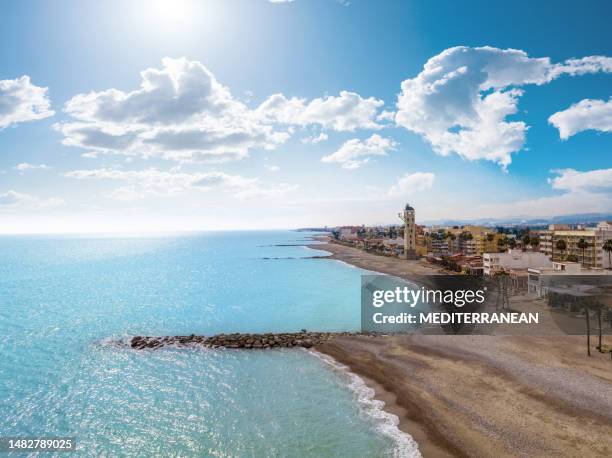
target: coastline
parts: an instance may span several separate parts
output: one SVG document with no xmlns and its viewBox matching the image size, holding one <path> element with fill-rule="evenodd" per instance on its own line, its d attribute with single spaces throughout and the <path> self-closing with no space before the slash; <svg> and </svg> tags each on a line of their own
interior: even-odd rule
<svg viewBox="0 0 612 458">
<path fill-rule="evenodd" d="M 417 443 L 423 457 L 478 456 L 610 456 L 612 452 L 612 379 L 609 357 L 596 352 L 588 359 L 584 353 L 584 338 L 579 336 L 475 336 L 413 335 L 379 337 L 341 336 L 315 346 L 316 351 L 331 357 L 357 375 L 374 391 L 374 398 L 384 402 L 383 410 L 399 417 L 398 428 L 411 436 Z M 375 255 L 338 244 L 318 243 L 308 247 L 333 253 L 327 258 L 339 260 L 363 269 L 400 277 L 419 283 L 423 276 L 439 273 L 417 261 L 407 261 Z M 323 242 L 326 237 L 315 237 Z"/>
<path fill-rule="evenodd" d="M 612 449 L 612 375 L 609 369 L 610 362 L 603 354 L 586 361 L 581 337 L 467 336 L 414 335 L 410 336 L 390 336 L 366 340 L 360 337 L 338 337 L 315 348 L 322 353 L 347 366 L 375 391 L 375 398 L 385 402 L 384 410 L 400 417 L 399 429 L 413 437 L 424 457 L 463 456 L 609 456 Z"/>
<path fill-rule="evenodd" d="M 434 275 L 447 275 L 447 273 L 442 269 L 420 261 L 408 261 L 394 257 L 383 256 L 366 252 L 356 248 L 334 243 L 328 243 L 329 236 L 315 236 L 312 238 L 320 243 L 305 244 L 306 247 L 316 250 L 328 252 L 330 256 L 321 256 L 320 259 L 331 259 L 343 262 L 356 267 L 375 273 L 381 273 L 408 280 L 415 283 L 423 285 L 429 285 L 431 280 L 427 277 Z"/>
</svg>

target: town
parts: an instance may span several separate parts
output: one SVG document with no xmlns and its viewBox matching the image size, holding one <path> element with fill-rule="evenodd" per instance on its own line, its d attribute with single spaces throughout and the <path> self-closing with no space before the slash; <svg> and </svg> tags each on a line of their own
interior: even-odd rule
<svg viewBox="0 0 612 458">
<path fill-rule="evenodd" d="M 493 227 L 470 225 L 456 226 L 420 225 L 415 223 L 415 209 L 408 204 L 399 215 L 404 224 L 372 227 L 362 226 L 342 226 L 331 230 L 332 242 L 354 247 L 379 255 L 418 261 L 457 274 L 494 277 L 503 274 L 512 279 L 515 285 L 537 295 L 544 294 L 537 280 L 542 275 L 612 275 L 612 221 L 601 221 L 591 226 L 583 225 L 552 224 L 542 228 L 530 228 L 525 226 Z"/>
</svg>

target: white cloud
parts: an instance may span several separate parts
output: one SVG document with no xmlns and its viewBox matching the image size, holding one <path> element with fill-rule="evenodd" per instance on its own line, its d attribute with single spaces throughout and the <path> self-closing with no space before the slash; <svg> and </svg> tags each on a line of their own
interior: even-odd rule
<svg viewBox="0 0 612 458">
<path fill-rule="evenodd" d="M 584 99 L 564 110 L 555 113 L 549 117 L 548 121 L 559 130 L 560 138 L 565 140 L 579 132 L 590 129 L 605 132 L 612 132 L 612 98 L 607 101 L 599 100 Z"/>
<path fill-rule="evenodd" d="M 220 84 L 209 70 L 200 63 L 183 58 L 177 59 L 163 58 L 161 69 L 147 69 L 141 73 L 141 88 L 130 92 L 124 92 L 116 89 L 77 95 L 66 103 L 65 110 L 73 118 L 72 122 L 54 125 L 64 136 L 63 144 L 89 149 L 94 152 L 156 157 L 186 162 L 200 160 L 218 162 L 246 157 L 252 148 L 273 149 L 288 139 L 290 133 L 275 130 L 271 125 L 264 124 L 246 105 L 232 97 L 229 89 Z"/>
<path fill-rule="evenodd" d="M 297 187 L 284 184 L 280 184 L 272 186 L 263 186 L 258 178 L 246 178 L 239 175 L 231 175 L 220 172 L 194 173 L 175 171 L 164 171 L 153 169 L 131 171 L 104 168 L 88 170 L 77 170 L 65 173 L 66 177 L 80 179 L 114 180 L 124 182 L 125 185 L 113 190 L 109 197 L 119 200 L 130 201 L 152 196 L 172 196 L 179 195 L 190 190 L 211 191 L 217 191 L 227 193 L 242 200 L 257 197 L 272 197 L 281 196 Z"/>
<path fill-rule="evenodd" d="M 47 94 L 47 88 L 34 86 L 27 75 L 20 78 L 12 80 L 0 80 L 0 130 L 13 124 L 43 119 L 53 115 L 54 111 L 50 109 L 51 104 Z"/>
<path fill-rule="evenodd" d="M 318 125 L 324 128 L 339 131 L 354 131 L 358 129 L 380 129 L 382 126 L 376 122 L 379 108 L 385 104 L 382 100 L 371 97 L 365 99 L 356 93 L 342 90 L 338 96 L 328 96 L 321 98 L 316 98 L 307 103 L 305 99 L 296 97 L 288 98 L 281 94 L 274 94 L 267 99 L 256 109 L 263 119 L 283 124 L 304 126 L 311 125 Z"/>
<path fill-rule="evenodd" d="M 355 93 L 342 91 L 339 95 L 313 99 L 308 103 L 303 99 L 288 99 L 281 94 L 272 95 L 254 111 L 233 96 L 228 88 L 219 83 L 211 72 L 199 62 L 180 59 L 163 58 L 161 69 L 149 68 L 141 73 L 141 87 L 129 92 L 113 89 L 76 95 L 65 104 L 65 112 L 73 118 L 70 122 L 58 123 L 54 127 L 64 135 L 63 144 L 88 149 L 88 154 L 110 153 L 146 157 L 157 157 L 184 162 L 202 161 L 221 162 L 245 158 L 254 149 L 273 150 L 290 138 L 295 126 L 315 125 L 339 131 L 353 131 L 358 128 L 381 128 L 376 122 L 377 110 L 384 102 L 373 98 L 363 98 Z"/>
<path fill-rule="evenodd" d="M 267 164 L 263 166 L 269 171 L 272 172 L 276 172 L 280 170 L 280 167 L 275 165 L 267 165 Z"/>
<path fill-rule="evenodd" d="M 391 197 L 397 197 L 406 196 L 429 189 L 433 186 L 435 175 L 429 172 L 416 172 L 414 173 L 408 173 L 398 179 L 396 184 L 390 187 L 387 194 Z"/>
<path fill-rule="evenodd" d="M 554 172 L 559 175 L 548 180 L 553 189 L 575 192 L 583 191 L 593 193 L 612 193 L 612 168 L 607 169 L 601 169 L 583 172 L 570 169 L 558 170 Z"/>
<path fill-rule="evenodd" d="M 322 157 L 321 161 L 327 163 L 337 163 L 346 169 L 355 169 L 369 162 L 370 158 L 374 156 L 386 156 L 387 152 L 396 149 L 397 143 L 391 139 L 382 137 L 378 134 L 374 134 L 366 140 L 352 139 L 344 142 L 340 148 L 330 155 Z"/>
<path fill-rule="evenodd" d="M 49 169 L 50 167 L 45 164 L 36 164 L 24 163 L 20 163 L 13 167 L 13 169 L 23 172 L 30 170 L 35 170 L 39 169 L 40 170 Z"/>
<path fill-rule="evenodd" d="M 495 203 L 470 206 L 462 209 L 463 214 L 454 216 L 465 218 L 481 217 L 494 218 L 514 217 L 541 218 L 563 215 L 591 213 L 608 213 L 612 211 L 612 169 L 599 169 L 587 171 L 578 171 L 571 169 L 553 171 L 557 175 L 548 181 L 552 189 L 561 192 L 553 195 L 502 203 Z"/>
<path fill-rule="evenodd" d="M 428 60 L 422 72 L 414 78 L 403 81 L 397 105 L 396 123 L 424 137 L 440 155 L 449 155 L 453 152 L 468 160 L 486 159 L 507 167 L 511 162 L 511 154 L 517 152 L 523 148 L 528 127 L 523 121 L 508 121 L 506 117 L 517 113 L 518 101 L 524 91 L 518 87 L 530 84 L 542 85 L 564 74 L 577 75 L 587 73 L 612 71 L 612 58 L 600 56 L 591 56 L 580 59 L 572 59 L 560 64 L 552 64 L 549 58 L 530 58 L 524 51 L 489 47 L 472 48 L 461 46 L 448 49 Z"/>
<path fill-rule="evenodd" d="M 321 142 L 325 141 L 329 138 L 327 134 L 322 132 L 323 133 L 319 133 L 319 135 L 315 135 L 301 139 L 302 143 L 317 144 Z"/>
<path fill-rule="evenodd" d="M 35 209 L 60 206 L 64 204 L 63 199 L 53 197 L 51 198 L 41 198 L 27 194 L 18 192 L 13 190 L 10 190 L 4 193 L 0 193 L 0 208 L 4 209 L 9 208 L 22 207 Z"/>
</svg>

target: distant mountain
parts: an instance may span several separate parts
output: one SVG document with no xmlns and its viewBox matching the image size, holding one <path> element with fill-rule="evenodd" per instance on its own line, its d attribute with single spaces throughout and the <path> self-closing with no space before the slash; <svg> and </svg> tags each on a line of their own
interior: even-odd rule
<svg viewBox="0 0 612 458">
<path fill-rule="evenodd" d="M 466 220 L 438 220 L 419 222 L 419 224 L 448 226 L 463 225 L 498 226 L 542 226 L 550 224 L 578 224 L 593 225 L 601 221 L 606 220 L 612 221 L 612 214 L 598 213 L 588 213 L 586 214 L 579 214 L 558 216 L 549 218 L 526 218 L 514 217 L 494 219 L 492 218 L 486 218 Z"/>
</svg>

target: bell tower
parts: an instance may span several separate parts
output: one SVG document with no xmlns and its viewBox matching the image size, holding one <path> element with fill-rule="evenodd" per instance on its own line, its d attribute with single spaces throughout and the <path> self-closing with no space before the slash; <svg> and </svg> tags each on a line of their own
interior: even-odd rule
<svg viewBox="0 0 612 458">
<path fill-rule="evenodd" d="M 401 213 L 398 214 L 399 218 L 404 222 L 404 258 L 413 260 L 418 258 L 416 254 L 416 235 L 415 214 L 415 210 L 410 204 L 406 204 L 403 214 Z"/>
</svg>

